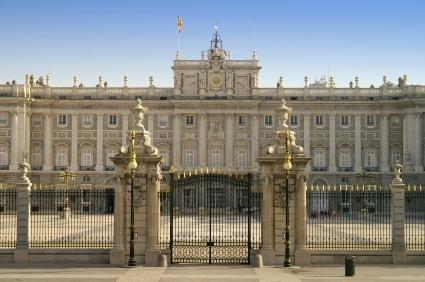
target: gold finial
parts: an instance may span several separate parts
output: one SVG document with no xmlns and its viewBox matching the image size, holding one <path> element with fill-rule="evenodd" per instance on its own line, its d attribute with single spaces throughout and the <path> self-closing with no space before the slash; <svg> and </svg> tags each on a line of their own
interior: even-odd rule
<svg viewBox="0 0 425 282">
<path fill-rule="evenodd" d="M 186 173 L 187 172 L 183 171 L 183 178 L 186 178 Z"/>
<path fill-rule="evenodd" d="M 210 173 L 209 172 L 208 166 L 206 169 L 206 174 Z"/>
<path fill-rule="evenodd" d="M 171 166 L 169 170 L 170 173 L 175 173 L 175 171 L 174 166 Z"/>
<path fill-rule="evenodd" d="M 189 171 L 189 177 L 191 177 L 191 168 Z"/>
<path fill-rule="evenodd" d="M 198 174 L 197 167 L 194 172 L 194 175 L 197 175 Z"/>
<path fill-rule="evenodd" d="M 203 168 L 201 166 L 200 170 L 200 174 L 203 174 Z"/>
</svg>

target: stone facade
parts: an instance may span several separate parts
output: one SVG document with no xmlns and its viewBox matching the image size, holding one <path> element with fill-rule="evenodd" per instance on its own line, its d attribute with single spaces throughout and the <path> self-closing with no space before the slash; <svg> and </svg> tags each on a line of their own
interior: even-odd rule
<svg viewBox="0 0 425 282">
<path fill-rule="evenodd" d="M 226 170 L 245 170 L 258 171 L 257 159 L 273 138 L 278 122 L 274 111 L 283 97 L 294 107 L 289 122 L 290 129 L 297 133 L 299 143 L 304 147 L 306 156 L 311 156 L 309 182 L 329 184 L 352 183 L 357 181 L 356 176 L 363 168 L 377 172 L 374 182 L 390 183 L 391 179 L 391 167 L 399 160 L 404 165 L 405 183 L 424 181 L 424 101 L 425 86 L 407 84 L 407 77 L 401 78 L 398 86 L 394 86 L 385 79 L 380 87 L 360 88 L 358 78 L 347 88 L 337 88 L 334 78 L 309 84 L 307 76 L 303 88 L 287 88 L 281 78 L 275 88 L 260 88 L 257 83 L 261 67 L 255 53 L 250 60 L 235 60 L 223 49 L 220 37 L 215 33 L 207 55 L 203 52 L 199 60 L 175 60 L 172 67 L 174 74 L 174 87 L 164 88 L 155 86 L 151 77 L 149 87 L 128 87 L 128 78 L 124 76 L 123 87 L 109 87 L 100 76 L 97 87 L 83 87 L 75 77 L 73 87 L 53 87 L 49 76 L 35 80 L 33 76 L 27 76 L 24 84 L 0 84 L 0 182 L 13 183 L 17 181 L 16 171 L 25 154 L 31 166 L 29 175 L 33 184 L 59 182 L 56 171 L 69 164 L 72 170 L 77 172 L 76 183 L 107 184 L 113 175 L 113 164 L 109 157 L 118 153 L 121 146 L 127 143 L 127 133 L 133 123 L 133 117 L 129 110 L 135 98 L 141 98 L 150 110 L 143 124 L 152 134 L 152 139 L 164 159 L 163 167 L 175 165 L 178 170 L 185 170 L 206 167 L 214 167 Z"/>
</svg>

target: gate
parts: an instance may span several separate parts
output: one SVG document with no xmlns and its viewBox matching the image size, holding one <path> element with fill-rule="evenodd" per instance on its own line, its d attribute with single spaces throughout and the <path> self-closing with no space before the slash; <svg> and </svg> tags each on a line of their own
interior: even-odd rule
<svg viewBox="0 0 425 282">
<path fill-rule="evenodd" d="M 259 248 L 261 229 L 260 217 L 261 193 L 251 193 L 251 175 L 235 176 L 209 173 L 181 177 L 171 174 L 170 192 L 162 192 L 161 197 L 161 211 L 162 219 L 161 244 L 164 249 L 168 249 L 172 263 L 250 263 L 250 250 Z"/>
</svg>

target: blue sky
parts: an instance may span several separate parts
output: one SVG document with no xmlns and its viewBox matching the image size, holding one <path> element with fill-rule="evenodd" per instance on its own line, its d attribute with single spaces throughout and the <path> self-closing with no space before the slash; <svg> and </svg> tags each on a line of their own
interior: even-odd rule
<svg viewBox="0 0 425 282">
<path fill-rule="evenodd" d="M 201 50 L 208 48 L 215 23 L 219 26 L 224 48 L 230 51 L 233 59 L 248 59 L 256 49 L 262 68 L 259 79 L 260 87 L 274 87 L 279 76 L 283 76 L 285 85 L 289 87 L 303 86 L 303 78 L 306 74 L 311 80 L 327 74 L 334 75 L 337 86 L 344 87 L 357 75 L 361 86 L 380 85 L 384 74 L 395 83 L 399 75 L 407 74 L 411 84 L 425 84 L 425 1 L 417 0 L 377 0 L 333 1 L 329 0 L 257 1 L 228 0 L 200 1 L 193 0 L 159 1 L 40 0 L 36 1 L 0 0 L 0 9 L 2 16 L 0 27 L 0 83 L 15 79 L 22 84 L 25 73 L 33 73 L 37 76 L 49 74 L 52 78 L 51 83 L 58 86 L 71 86 L 75 74 L 85 86 L 95 86 L 99 74 L 112 86 L 122 86 L 124 74 L 128 76 L 130 86 L 146 86 L 150 75 L 154 76 L 154 83 L 158 86 L 171 86 L 173 81 L 171 66 L 177 49 L 176 16 L 182 17 L 184 25 L 180 40 L 182 59 L 199 59 Z"/>
</svg>

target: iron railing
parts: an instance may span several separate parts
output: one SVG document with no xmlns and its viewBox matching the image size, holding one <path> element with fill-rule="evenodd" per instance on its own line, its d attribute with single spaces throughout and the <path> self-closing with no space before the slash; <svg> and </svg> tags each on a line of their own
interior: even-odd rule
<svg viewBox="0 0 425 282">
<path fill-rule="evenodd" d="M 16 190 L 13 188 L 0 186 L 0 248 L 14 249 L 16 246 L 17 222 L 16 203 Z"/>
<path fill-rule="evenodd" d="M 309 249 L 314 250 L 391 250 L 392 238 L 391 211 L 391 191 L 386 188 L 374 185 L 364 185 L 360 186 L 346 185 L 338 186 L 310 186 L 307 192 L 307 245 Z"/>
<path fill-rule="evenodd" d="M 405 244 L 407 250 L 421 250 L 421 251 L 425 250 L 425 190 L 420 184 L 419 186 L 413 185 L 408 185 L 407 189 L 405 192 Z"/>
<path fill-rule="evenodd" d="M 110 249 L 113 247 L 114 235 L 114 189 L 48 189 L 32 190 L 30 196 L 30 208 L 31 212 L 30 217 L 30 235 L 29 242 L 30 248 L 47 248 L 60 249 L 64 248 L 79 249 Z M 68 202 L 69 214 L 65 211 Z"/>
</svg>

